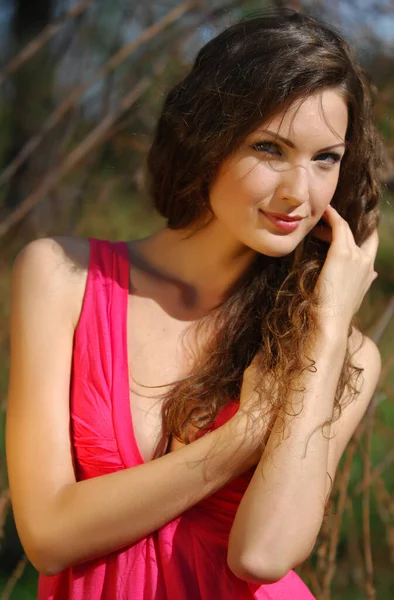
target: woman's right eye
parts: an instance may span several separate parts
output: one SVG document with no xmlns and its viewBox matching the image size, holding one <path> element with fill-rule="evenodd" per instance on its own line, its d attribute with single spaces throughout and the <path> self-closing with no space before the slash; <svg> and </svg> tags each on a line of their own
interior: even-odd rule
<svg viewBox="0 0 394 600">
<path fill-rule="evenodd" d="M 264 142 L 259 142 L 253 145 L 252 148 L 258 152 L 265 154 L 274 155 L 272 154 L 278 155 L 282 154 L 278 145 L 272 142 L 266 141 L 262 141 Z"/>
</svg>

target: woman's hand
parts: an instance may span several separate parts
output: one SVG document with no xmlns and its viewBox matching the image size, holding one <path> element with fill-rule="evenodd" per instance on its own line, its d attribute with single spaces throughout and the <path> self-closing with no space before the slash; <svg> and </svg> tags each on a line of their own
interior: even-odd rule
<svg viewBox="0 0 394 600">
<path fill-rule="evenodd" d="M 379 240 L 377 230 L 374 230 L 360 247 L 355 243 L 354 237 L 348 224 L 330 204 L 323 215 L 323 219 L 327 222 L 328 226 L 316 226 L 312 231 L 312 235 L 329 243 L 330 247 L 324 264 L 316 285 L 316 289 L 320 298 L 320 323 L 325 331 L 338 323 L 347 329 L 353 316 L 359 309 L 366 293 L 378 275 L 374 270 L 374 263 L 378 247 Z"/>
</svg>

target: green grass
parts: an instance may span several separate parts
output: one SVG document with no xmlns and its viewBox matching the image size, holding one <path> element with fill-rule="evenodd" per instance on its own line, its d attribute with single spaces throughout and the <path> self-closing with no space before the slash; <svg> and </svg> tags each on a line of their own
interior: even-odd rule
<svg viewBox="0 0 394 600">
<path fill-rule="evenodd" d="M 36 600 L 37 596 L 37 590 L 38 574 L 34 567 L 29 563 L 26 567 L 22 576 L 18 581 L 10 597 L 10 600 Z M 3 576 L 0 576 L 0 592 L 2 592 L 7 582 L 7 578 Z"/>
</svg>

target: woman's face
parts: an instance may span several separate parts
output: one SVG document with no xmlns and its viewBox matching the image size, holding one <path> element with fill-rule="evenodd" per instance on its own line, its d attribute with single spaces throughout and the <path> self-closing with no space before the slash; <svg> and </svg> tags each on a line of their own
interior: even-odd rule
<svg viewBox="0 0 394 600">
<path fill-rule="evenodd" d="M 271 256 L 283 256 L 291 253 L 317 223 L 333 197 L 338 181 L 341 161 L 345 151 L 345 138 L 348 121 L 348 112 L 344 98 L 336 90 L 325 90 L 321 94 L 310 96 L 306 100 L 291 107 L 285 114 L 281 114 L 262 124 L 249 136 L 238 150 L 224 161 L 210 190 L 210 203 L 216 218 L 216 223 L 226 237 L 231 236 L 242 244 L 258 252 Z M 272 213 L 301 219 L 291 224 L 274 220 Z"/>
</svg>

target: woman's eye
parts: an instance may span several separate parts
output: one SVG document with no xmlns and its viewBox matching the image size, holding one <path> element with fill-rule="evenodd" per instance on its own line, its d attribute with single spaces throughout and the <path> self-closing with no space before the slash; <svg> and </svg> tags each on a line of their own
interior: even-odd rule
<svg viewBox="0 0 394 600">
<path fill-rule="evenodd" d="M 280 148 L 275 143 L 266 141 L 264 142 L 259 142 L 253 145 L 252 148 L 258 152 L 265 154 L 274 155 L 280 155 L 281 153 Z"/>
<path fill-rule="evenodd" d="M 317 156 L 316 160 L 328 166 L 333 165 L 339 162 L 340 162 L 341 158 L 342 158 L 339 154 L 333 153 L 324 153 Z"/>
</svg>

